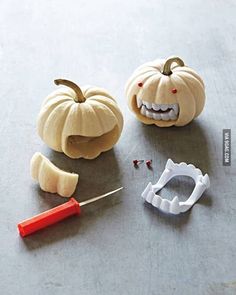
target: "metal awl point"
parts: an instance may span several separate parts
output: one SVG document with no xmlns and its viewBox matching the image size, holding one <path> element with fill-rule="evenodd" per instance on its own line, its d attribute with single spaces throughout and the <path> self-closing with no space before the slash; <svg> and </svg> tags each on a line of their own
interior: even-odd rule
<svg viewBox="0 0 236 295">
<path fill-rule="evenodd" d="M 117 189 L 101 195 L 87 200 L 82 202 L 80 202 L 80 206 L 83 206 L 91 203 L 101 199 L 117 192 L 123 189 L 123 187 L 121 187 Z"/>
</svg>

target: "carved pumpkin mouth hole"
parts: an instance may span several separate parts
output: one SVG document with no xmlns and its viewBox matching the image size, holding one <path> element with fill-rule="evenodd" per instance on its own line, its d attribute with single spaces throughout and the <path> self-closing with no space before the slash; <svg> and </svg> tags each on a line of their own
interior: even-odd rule
<svg viewBox="0 0 236 295">
<path fill-rule="evenodd" d="M 170 104 L 159 104 L 148 102 L 145 101 L 139 98 L 136 98 L 136 101 L 138 109 L 140 109 L 140 114 L 148 118 L 156 120 L 171 121 L 173 121 L 177 120 L 179 113 L 179 105 L 178 103 Z"/>
<path fill-rule="evenodd" d="M 116 125 L 112 130 L 99 136 L 95 137 L 94 137 L 75 135 L 68 136 L 66 140 L 66 150 L 70 150 L 70 157 L 74 158 L 78 158 L 82 153 L 85 158 L 91 159 L 94 157 L 90 157 L 91 152 L 97 149 L 99 154 L 100 148 L 104 151 L 110 150 L 112 147 L 117 141 L 120 130 L 118 126 Z"/>
<path fill-rule="evenodd" d="M 87 143 L 92 140 L 98 138 L 96 137 L 77 136 L 69 136 L 68 141 L 69 144 L 78 144 Z"/>
</svg>

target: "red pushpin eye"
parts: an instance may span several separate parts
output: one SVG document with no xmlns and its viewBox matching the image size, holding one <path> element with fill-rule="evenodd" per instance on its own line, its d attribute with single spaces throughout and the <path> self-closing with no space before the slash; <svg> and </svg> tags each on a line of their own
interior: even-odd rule
<svg viewBox="0 0 236 295">
<path fill-rule="evenodd" d="M 137 159 L 133 160 L 134 167 L 135 166 L 136 166 L 141 163 L 145 161 L 143 160 L 138 160 Z"/>
<path fill-rule="evenodd" d="M 143 85 L 142 81 L 141 83 L 140 81 L 138 84 L 139 87 L 142 87 Z"/>
<path fill-rule="evenodd" d="M 146 163 L 147 167 L 150 168 L 151 168 L 152 160 L 147 160 Z"/>
<path fill-rule="evenodd" d="M 175 88 L 174 88 L 170 91 L 174 94 L 177 93 L 177 89 Z"/>
</svg>

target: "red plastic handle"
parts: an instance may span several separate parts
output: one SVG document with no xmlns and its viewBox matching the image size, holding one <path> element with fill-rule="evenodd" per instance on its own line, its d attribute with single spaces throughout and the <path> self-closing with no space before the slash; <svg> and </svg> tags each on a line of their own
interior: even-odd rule
<svg viewBox="0 0 236 295">
<path fill-rule="evenodd" d="M 80 213 L 80 206 L 78 202 L 73 198 L 72 197 L 69 201 L 52 209 L 46 211 L 42 213 L 24 221 L 18 224 L 18 229 L 21 236 L 24 237 L 44 228 L 51 225 L 56 223 L 70 216 L 75 215 L 79 215 Z"/>
</svg>

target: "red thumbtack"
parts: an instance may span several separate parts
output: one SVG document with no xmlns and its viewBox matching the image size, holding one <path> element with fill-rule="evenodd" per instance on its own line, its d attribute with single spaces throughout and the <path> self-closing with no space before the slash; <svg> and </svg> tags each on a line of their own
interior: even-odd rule
<svg viewBox="0 0 236 295">
<path fill-rule="evenodd" d="M 138 84 L 139 87 L 142 87 L 143 85 L 142 81 L 141 83 L 140 81 Z"/>
<path fill-rule="evenodd" d="M 136 166 L 141 163 L 145 161 L 143 160 L 138 160 L 137 159 L 133 160 L 134 167 L 135 166 Z"/>
<path fill-rule="evenodd" d="M 177 93 L 177 89 L 175 88 L 173 88 L 171 92 L 174 94 Z"/>
<path fill-rule="evenodd" d="M 85 201 L 80 203 L 79 203 L 73 198 L 70 199 L 70 200 L 65 203 L 54 208 L 44 212 L 31 218 L 24 221 L 18 224 L 18 229 L 21 236 L 24 237 L 44 228 L 56 223 L 70 216 L 75 215 L 79 215 L 81 211 L 80 207 L 81 207 L 88 204 L 98 200 L 114 193 L 124 188 L 122 187 L 115 190 L 99 196 Z"/>
<path fill-rule="evenodd" d="M 147 167 L 150 168 L 151 168 L 152 160 L 147 160 L 146 163 Z"/>
</svg>

